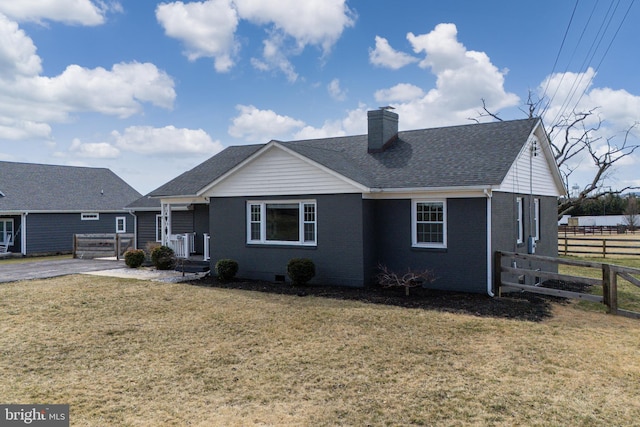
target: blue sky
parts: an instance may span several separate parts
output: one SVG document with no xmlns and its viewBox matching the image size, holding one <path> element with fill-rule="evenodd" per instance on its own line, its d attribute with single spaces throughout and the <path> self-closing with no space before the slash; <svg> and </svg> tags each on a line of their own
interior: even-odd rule
<svg viewBox="0 0 640 427">
<path fill-rule="evenodd" d="M 640 7 L 631 0 L 538 1 L 534 4 L 516 1 L 473 2 L 452 0 L 448 2 L 356 0 L 213 0 L 197 2 L 162 2 L 131 0 L 0 0 L 0 160 L 109 168 L 144 194 L 231 145 L 366 133 L 366 111 L 384 105 L 396 106 L 402 130 L 470 123 L 482 110 L 482 100 L 504 119 L 520 118 L 529 90 L 538 98 L 544 94 L 551 101 L 543 117 L 548 129 L 565 112 L 595 108 L 603 124 L 599 135 L 621 142 L 624 129 L 640 121 L 640 53 Z M 623 161 L 605 184 L 615 188 L 640 184 L 640 153 Z M 571 184 L 585 185 L 590 174 L 588 159 L 575 159 Z M 640 132 L 634 128 L 631 139 L 637 142 Z"/>
</svg>

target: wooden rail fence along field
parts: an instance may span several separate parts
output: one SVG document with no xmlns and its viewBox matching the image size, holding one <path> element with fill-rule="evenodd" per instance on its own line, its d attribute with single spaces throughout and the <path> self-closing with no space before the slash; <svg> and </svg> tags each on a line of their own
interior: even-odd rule
<svg viewBox="0 0 640 427">
<path fill-rule="evenodd" d="M 73 254 L 74 258 L 92 258 L 115 257 L 119 260 L 127 250 L 133 247 L 134 234 L 130 233 L 104 233 L 100 234 L 74 234 Z"/>
<path fill-rule="evenodd" d="M 499 297 L 503 293 L 517 291 L 524 291 L 567 298 L 574 298 L 603 303 L 607 306 L 607 313 L 640 319 L 640 313 L 622 309 L 618 307 L 618 294 L 617 285 L 619 277 L 640 288 L 640 279 L 634 276 L 640 275 L 640 269 L 583 260 L 564 259 L 537 255 L 533 255 L 496 251 L 494 255 L 494 289 Z M 566 275 L 539 269 L 517 267 L 517 260 L 530 261 L 543 265 L 560 265 L 560 264 L 598 269 L 602 272 L 602 279 Z M 602 287 L 602 296 L 592 294 L 552 288 L 543 286 L 542 279 L 548 279 Z M 503 265 L 505 260 L 514 260 L 510 267 Z M 508 273 L 510 278 L 503 280 L 503 273 Z M 518 281 L 512 281 L 515 276 Z M 525 284 L 535 282 L 537 284 Z"/>
<path fill-rule="evenodd" d="M 633 238 L 636 236 L 606 237 L 586 237 L 578 236 L 558 235 L 558 253 L 563 255 L 590 256 L 606 258 L 608 256 L 640 256 L 640 238 Z"/>
</svg>

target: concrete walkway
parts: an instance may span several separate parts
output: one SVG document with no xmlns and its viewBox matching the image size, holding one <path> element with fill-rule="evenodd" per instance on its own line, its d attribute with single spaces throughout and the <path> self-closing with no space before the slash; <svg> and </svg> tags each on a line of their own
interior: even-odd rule
<svg viewBox="0 0 640 427">
<path fill-rule="evenodd" d="M 0 283 L 36 279 L 40 279 L 75 274 L 85 274 L 145 280 L 153 280 L 167 282 L 175 282 L 194 279 L 202 277 L 202 273 L 187 273 L 183 274 L 174 270 L 160 271 L 150 268 L 131 269 L 125 266 L 124 262 L 110 259 L 67 259 L 45 260 L 40 259 L 32 262 L 10 263 L 0 263 Z"/>
</svg>

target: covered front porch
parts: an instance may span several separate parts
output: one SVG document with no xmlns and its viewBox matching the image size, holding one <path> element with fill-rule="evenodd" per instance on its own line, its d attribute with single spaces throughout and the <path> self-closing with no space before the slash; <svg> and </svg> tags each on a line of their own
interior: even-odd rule
<svg viewBox="0 0 640 427">
<path fill-rule="evenodd" d="M 210 261 L 209 204 L 199 200 L 161 200 L 161 213 L 159 217 L 159 224 L 161 232 L 159 237 L 162 245 L 170 247 L 178 259 L 196 261 Z"/>
</svg>

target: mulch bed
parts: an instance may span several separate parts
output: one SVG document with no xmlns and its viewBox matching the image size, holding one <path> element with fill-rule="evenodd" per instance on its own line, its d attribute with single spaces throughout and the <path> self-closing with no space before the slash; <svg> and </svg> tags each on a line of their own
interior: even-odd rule
<svg viewBox="0 0 640 427">
<path fill-rule="evenodd" d="M 538 322 L 551 317 L 552 303 L 567 303 L 566 299 L 557 297 L 533 294 L 528 292 L 510 293 L 500 298 L 494 298 L 481 294 L 442 291 L 423 288 L 412 288 L 406 297 L 404 288 L 384 288 L 376 286 L 362 288 L 310 285 L 302 287 L 295 287 L 288 283 L 239 280 L 224 283 L 209 275 L 188 283 L 197 286 L 245 290 L 297 296 L 302 297 L 312 296 L 345 300 L 354 300 L 368 303 L 447 312 L 468 314 L 477 316 L 516 319 Z M 586 285 L 554 281 L 547 281 L 543 286 L 580 292 L 586 291 Z"/>
</svg>

